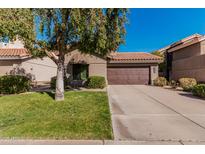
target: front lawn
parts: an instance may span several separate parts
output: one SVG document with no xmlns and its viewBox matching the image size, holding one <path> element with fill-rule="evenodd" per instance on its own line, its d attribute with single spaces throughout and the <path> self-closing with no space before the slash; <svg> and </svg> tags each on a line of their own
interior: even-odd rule
<svg viewBox="0 0 205 154">
<path fill-rule="evenodd" d="M 55 102 L 52 97 L 53 97 L 53 93 L 34 93 L 17 95 L 5 96 L 0 97 L 0 138 L 12 138 L 39 139 L 111 139 L 113 138 L 108 100 L 106 92 L 65 92 L 65 102 Z"/>
</svg>

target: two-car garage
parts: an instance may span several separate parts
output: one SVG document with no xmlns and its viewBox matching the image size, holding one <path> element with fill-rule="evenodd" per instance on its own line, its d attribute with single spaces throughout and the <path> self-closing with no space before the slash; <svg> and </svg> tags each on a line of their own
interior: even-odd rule
<svg viewBox="0 0 205 154">
<path fill-rule="evenodd" d="M 111 56 L 109 58 L 107 65 L 107 80 L 109 85 L 139 85 L 139 84 L 143 85 L 152 84 L 154 79 L 158 76 L 158 64 L 163 60 L 159 57 L 148 53 L 137 52 L 129 53 L 124 52 L 122 53 L 117 52 L 119 53 L 115 53 Z"/>
</svg>

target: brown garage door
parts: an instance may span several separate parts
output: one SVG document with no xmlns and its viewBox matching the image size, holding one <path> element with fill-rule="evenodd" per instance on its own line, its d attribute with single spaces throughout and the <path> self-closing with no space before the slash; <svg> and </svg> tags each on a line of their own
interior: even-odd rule
<svg viewBox="0 0 205 154">
<path fill-rule="evenodd" d="M 125 68 L 119 67 L 121 68 L 107 68 L 107 72 L 108 84 L 113 85 L 123 85 L 140 84 L 148 84 L 149 82 L 149 68 L 147 67 L 137 67 Z"/>
</svg>

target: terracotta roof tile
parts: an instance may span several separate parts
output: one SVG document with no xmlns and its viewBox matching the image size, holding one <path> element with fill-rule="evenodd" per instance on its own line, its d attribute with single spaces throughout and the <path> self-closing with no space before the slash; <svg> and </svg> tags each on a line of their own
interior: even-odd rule
<svg viewBox="0 0 205 154">
<path fill-rule="evenodd" d="M 198 34 L 195 34 L 191 35 L 176 42 L 175 42 L 168 46 L 160 49 L 157 51 L 162 52 L 169 51 L 167 52 L 179 51 L 179 49 L 186 47 L 199 42 L 204 40 L 205 38 L 205 36 Z"/>
<path fill-rule="evenodd" d="M 117 52 L 115 53 L 114 53 L 109 56 L 111 60 L 117 61 L 121 61 L 136 60 L 162 60 L 162 58 L 158 56 L 148 53 L 142 52 L 127 52 L 119 53 L 121 52 Z"/>
<path fill-rule="evenodd" d="M 20 57 L 18 58 L 26 57 L 30 56 L 30 55 L 27 49 L 23 48 L 0 48 L 0 57 Z"/>
</svg>

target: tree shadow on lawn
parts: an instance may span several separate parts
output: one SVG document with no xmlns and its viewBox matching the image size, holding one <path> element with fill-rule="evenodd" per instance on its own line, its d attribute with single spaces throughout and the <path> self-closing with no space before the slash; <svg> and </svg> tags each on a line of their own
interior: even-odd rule
<svg viewBox="0 0 205 154">
<path fill-rule="evenodd" d="M 55 92 L 51 91 L 46 91 L 42 92 L 37 92 L 41 94 L 46 94 L 53 99 L 55 99 Z"/>
<path fill-rule="evenodd" d="M 46 94 L 51 97 L 51 98 L 55 100 L 55 91 L 49 90 L 47 91 L 35 91 L 38 93 L 42 94 Z M 63 92 L 70 91 L 83 91 L 79 88 L 73 88 L 71 89 L 65 89 L 65 91 Z"/>
</svg>

